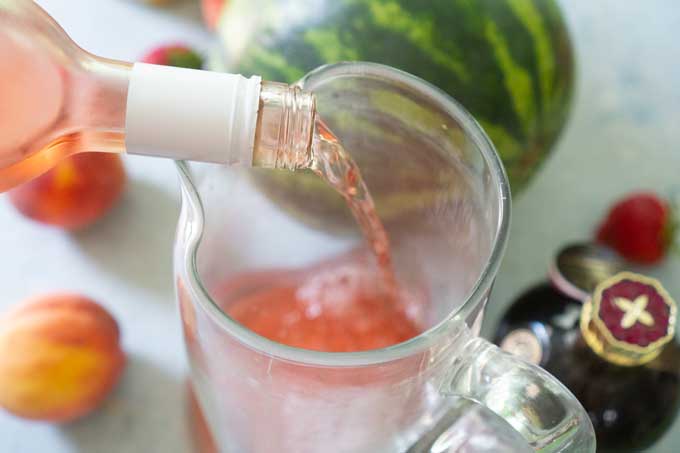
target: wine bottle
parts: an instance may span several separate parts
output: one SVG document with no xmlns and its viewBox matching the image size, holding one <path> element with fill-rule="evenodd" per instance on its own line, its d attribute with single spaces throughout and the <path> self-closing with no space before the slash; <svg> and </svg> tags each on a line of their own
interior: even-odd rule
<svg viewBox="0 0 680 453">
<path fill-rule="evenodd" d="M 31 0 L 0 0 L 0 100 L 0 191 L 6 190 L 43 173 L 64 157 L 81 152 L 100 152 L 127 153 L 225 164 L 296 169 L 309 166 L 311 157 L 310 146 L 314 130 L 315 108 L 313 95 L 294 86 L 235 75 L 110 60 L 93 55 L 79 48 L 53 19 Z"/>
<path fill-rule="evenodd" d="M 554 266 L 550 273 L 552 281 L 537 285 L 523 294 L 513 303 L 500 322 L 495 341 L 502 348 L 544 368 L 564 383 L 580 401 L 589 414 L 596 432 L 598 451 L 624 452 L 640 451 L 654 443 L 671 424 L 677 411 L 680 394 L 680 361 L 679 348 L 672 340 L 675 330 L 676 304 L 658 281 L 638 274 L 623 272 L 604 279 L 592 276 L 581 281 L 599 282 L 587 298 L 581 299 L 572 292 L 568 294 L 562 289 L 584 287 L 560 270 L 566 267 Z M 576 274 L 588 274 L 582 263 Z"/>
</svg>

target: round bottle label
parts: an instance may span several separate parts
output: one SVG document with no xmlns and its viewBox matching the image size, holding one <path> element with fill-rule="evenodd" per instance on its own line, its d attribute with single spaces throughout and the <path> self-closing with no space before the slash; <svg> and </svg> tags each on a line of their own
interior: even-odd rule
<svg viewBox="0 0 680 453">
<path fill-rule="evenodd" d="M 538 365 L 541 361 L 543 356 L 543 349 L 540 341 L 533 331 L 524 328 L 511 331 L 502 341 L 500 345 L 501 349 L 514 355 L 530 363 Z"/>
</svg>

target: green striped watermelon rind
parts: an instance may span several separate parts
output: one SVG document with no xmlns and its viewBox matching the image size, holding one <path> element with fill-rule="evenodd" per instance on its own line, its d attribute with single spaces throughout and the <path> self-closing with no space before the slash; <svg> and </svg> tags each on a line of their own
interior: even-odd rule
<svg viewBox="0 0 680 453">
<path fill-rule="evenodd" d="M 425 79 L 449 93 L 471 112 L 492 139 L 505 165 L 514 191 L 522 190 L 550 150 L 568 118 L 573 82 L 573 63 L 570 39 L 559 9 L 554 0 L 328 0 L 323 12 L 311 10 L 311 5 L 320 3 L 303 0 L 273 0 L 269 2 L 253 2 L 249 0 L 229 0 L 222 23 L 223 39 L 230 69 L 247 74 L 258 74 L 269 80 L 295 82 L 310 70 L 327 63 L 348 60 L 372 61 L 396 67 Z M 234 39 L 233 22 L 247 23 L 246 17 L 257 15 L 260 22 L 253 35 Z"/>
<path fill-rule="evenodd" d="M 311 70 L 324 64 L 346 60 L 372 61 L 395 67 L 423 78 L 448 93 L 470 111 L 491 138 L 505 166 L 514 195 L 524 188 L 546 158 L 567 121 L 570 109 L 574 75 L 571 43 L 561 13 L 554 0 L 320 0 L 327 7 L 312 9 L 319 0 L 230 0 L 225 8 L 220 30 L 223 46 L 220 56 L 212 60 L 213 69 L 261 75 L 264 79 L 294 83 Z M 255 180 L 266 195 L 288 211 L 309 224 L 328 229 L 334 225 L 344 227 L 351 221 L 342 201 L 313 174 L 270 173 L 258 175 Z M 427 200 L 442 198 L 436 184 L 417 193 L 389 193 L 375 197 L 378 210 L 384 222 L 427 204 Z"/>
</svg>

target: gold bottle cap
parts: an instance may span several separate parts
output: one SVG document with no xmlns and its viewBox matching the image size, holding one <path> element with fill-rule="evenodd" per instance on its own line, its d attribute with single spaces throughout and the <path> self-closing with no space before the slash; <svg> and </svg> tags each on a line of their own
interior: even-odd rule
<svg viewBox="0 0 680 453">
<path fill-rule="evenodd" d="M 676 304 L 668 293 L 656 279 L 629 272 L 623 272 L 601 282 L 596 288 L 590 299 L 585 303 L 581 313 L 580 327 L 585 340 L 594 352 L 609 362 L 624 366 L 636 366 L 644 364 L 656 358 L 661 352 L 664 346 L 673 338 L 675 330 Z"/>
</svg>

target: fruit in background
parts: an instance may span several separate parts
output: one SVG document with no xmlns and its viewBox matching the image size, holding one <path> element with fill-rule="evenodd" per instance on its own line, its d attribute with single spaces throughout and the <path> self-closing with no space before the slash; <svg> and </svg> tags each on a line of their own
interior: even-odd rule
<svg viewBox="0 0 680 453">
<path fill-rule="evenodd" d="M 126 176 L 122 161 L 119 155 L 104 153 L 85 153 L 72 156 L 63 160 L 52 169 L 39 177 L 10 191 L 9 196 L 12 203 L 22 214 L 36 221 L 70 230 L 75 230 L 83 228 L 98 220 L 112 208 L 120 197 L 125 186 Z"/>
<path fill-rule="evenodd" d="M 203 60 L 202 56 L 188 46 L 181 44 L 169 44 L 155 48 L 142 57 L 142 61 L 146 63 L 153 64 L 187 68 L 192 69 L 201 69 L 203 66 Z"/>
<path fill-rule="evenodd" d="M 201 3 L 202 7 L 203 19 L 207 26 L 211 29 L 215 29 L 218 25 L 221 14 L 227 0 L 202 0 Z"/>
<path fill-rule="evenodd" d="M 596 237 L 599 242 L 613 248 L 622 256 L 632 262 L 643 264 L 653 264 L 659 262 L 665 255 L 673 241 L 676 227 L 668 202 L 651 192 L 637 192 L 629 195 L 616 202 L 610 209 L 607 216 L 597 229 Z"/>
<path fill-rule="evenodd" d="M 12 413 L 23 418 L 54 422 L 66 422 L 82 417 L 98 407 L 118 382 L 124 368 L 125 356 L 119 345 L 119 331 L 117 323 L 105 309 L 86 297 L 74 294 L 60 294 L 35 298 L 12 309 L 0 317 L 0 406 Z"/>
<path fill-rule="evenodd" d="M 427 80 L 450 94 L 468 110 L 489 134 L 503 160 L 514 191 L 519 192 L 528 182 L 548 153 L 566 122 L 570 106 L 574 74 L 572 51 L 568 33 L 560 10 L 555 0 L 480 0 L 472 2 L 422 0 L 272 0 L 257 2 L 249 0 L 230 0 L 219 22 L 226 63 L 214 62 L 215 69 L 262 75 L 264 79 L 285 82 L 295 82 L 310 70 L 327 63 L 349 60 L 373 61 L 398 68 Z M 211 12 L 220 2 L 204 1 L 204 11 Z M 321 188 L 318 196 L 328 194 Z M 299 184 L 309 190 L 309 183 Z"/>
</svg>

